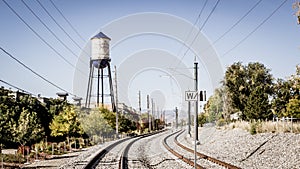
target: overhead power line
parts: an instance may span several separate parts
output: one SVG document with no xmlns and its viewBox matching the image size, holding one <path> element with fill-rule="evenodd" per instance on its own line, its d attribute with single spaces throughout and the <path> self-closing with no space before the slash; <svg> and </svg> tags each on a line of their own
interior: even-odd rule
<svg viewBox="0 0 300 169">
<path fill-rule="evenodd" d="M 201 26 L 198 31 L 191 43 L 188 47 L 181 59 L 175 67 L 174 69 L 176 69 L 183 60 L 186 55 L 188 52 L 189 50 L 190 52 L 191 47 L 195 41 L 196 39 L 199 35 L 202 30 L 208 21 L 211 16 L 214 12 L 220 1 L 221 0 L 217 0 L 217 1 L 214 6 L 213 8 L 206 19 Z"/>
<path fill-rule="evenodd" d="M 254 4 L 255 5 L 251 7 L 239 20 L 235 23 L 226 31 L 217 39 L 212 43 L 214 44 L 216 43 L 220 40 L 226 35 L 234 28 L 246 17 L 262 2 L 262 0 L 259 0 L 258 2 Z"/>
<path fill-rule="evenodd" d="M 226 55 L 232 51 L 240 45 L 245 41 L 254 33 L 265 23 L 281 8 L 287 1 L 288 0 L 284 0 L 276 9 L 257 26 L 247 35 L 242 39 L 234 46 L 222 55 L 222 57 Z"/>
<path fill-rule="evenodd" d="M 0 82 L 1 82 L 5 84 L 18 90 L 31 95 L 35 95 L 25 90 L 15 86 L 16 85 L 12 85 L 12 84 L 1 79 L 0 78 Z"/>
<path fill-rule="evenodd" d="M 23 19 L 8 3 L 4 0 L 2 0 L 11 11 L 26 25 L 38 38 L 50 48 L 60 57 L 68 64 L 75 69 L 78 69 L 70 62 L 61 54 L 51 45 L 41 36 Z M 84 75 L 85 75 L 80 69 L 79 72 L 80 72 Z"/>
<path fill-rule="evenodd" d="M 26 7 L 39 21 L 55 38 L 58 41 L 76 58 L 78 58 L 78 56 L 60 39 L 47 25 L 43 20 L 42 22 L 42 19 L 28 6 L 24 0 L 21 0 L 22 2 Z"/>
<path fill-rule="evenodd" d="M 54 3 L 52 0 L 50 0 L 51 3 L 54 7 L 60 14 L 68 24 L 73 30 L 80 38 L 84 43 L 85 41 L 85 40 L 79 33 L 75 28 L 70 22 L 63 14 L 61 11 L 60 9 L 59 11 L 59 9 Z"/>
<path fill-rule="evenodd" d="M 39 74 L 35 71 L 26 65 L 21 61 L 16 58 L 11 54 L 1 47 L 0 48 L 1 50 L 10 57 L 24 67 L 37 76 L 53 86 L 60 90 L 70 94 L 70 95 L 75 96 L 77 96 L 68 91 L 60 87 L 52 82 L 46 78 Z"/>
<path fill-rule="evenodd" d="M 238 19 L 238 21 L 236 22 L 227 30 L 218 38 L 215 40 L 203 50 L 203 53 L 205 53 L 208 49 L 213 47 L 213 45 L 214 45 L 219 41 L 225 36 L 239 24 L 240 24 L 242 20 L 244 20 L 258 5 L 263 1 L 261 0 L 257 1 L 242 17 Z"/>
<path fill-rule="evenodd" d="M 89 54 L 85 51 L 84 50 L 72 37 L 57 21 L 45 7 L 40 1 L 41 0 L 36 0 L 38 3 L 47 14 L 54 22 L 65 34 L 75 45 L 87 55 Z"/>
<path fill-rule="evenodd" d="M 188 34 L 184 41 L 184 42 L 188 42 L 187 41 L 189 38 L 195 26 L 198 22 L 199 21 L 204 10 L 207 4 L 208 0 L 206 0 L 200 11 L 200 14 L 199 12 L 198 16 L 195 21 Z M 184 43 L 183 43 L 180 49 L 177 54 L 178 57 L 180 53 L 185 45 Z M 179 60 L 179 64 L 181 62 L 183 58 L 182 58 L 180 62 Z M 184 57 L 183 55 L 182 57 Z"/>
</svg>

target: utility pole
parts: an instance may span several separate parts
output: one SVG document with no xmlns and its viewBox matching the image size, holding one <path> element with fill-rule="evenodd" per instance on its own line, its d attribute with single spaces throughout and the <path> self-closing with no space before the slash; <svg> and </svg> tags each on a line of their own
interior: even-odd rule
<svg viewBox="0 0 300 169">
<path fill-rule="evenodd" d="M 194 117 L 195 121 L 194 125 L 195 127 L 195 138 L 198 142 L 198 101 L 199 100 L 195 101 L 195 119 Z M 198 62 L 196 62 L 196 58 L 195 57 L 194 67 L 195 65 L 194 69 L 195 73 L 195 90 L 198 94 Z"/>
<path fill-rule="evenodd" d="M 147 106 L 148 120 L 148 132 L 151 132 L 151 127 L 150 114 L 150 106 L 149 95 L 147 95 Z"/>
<path fill-rule="evenodd" d="M 157 110 L 156 114 L 157 118 L 156 117 L 157 121 L 156 119 L 157 124 L 156 122 L 156 128 L 159 129 L 158 125 L 159 125 L 160 118 L 158 117 L 160 117 L 159 108 L 157 105 Z"/>
<path fill-rule="evenodd" d="M 195 132 L 194 141 L 194 163 L 195 169 L 196 169 L 197 160 L 197 156 L 196 154 L 197 150 L 198 138 L 198 98 L 196 102 L 195 100 L 195 109 L 194 126 L 194 131 L 195 129 L 194 134 Z M 196 56 L 195 58 L 194 66 L 195 78 L 195 90 L 198 94 L 198 63 L 196 61 Z M 199 99 L 199 94 L 198 97 Z"/>
<path fill-rule="evenodd" d="M 178 126 L 178 110 L 176 106 L 175 108 L 175 127 L 177 130 Z"/>
<path fill-rule="evenodd" d="M 188 136 L 191 136 L 191 103 L 192 102 L 188 101 L 188 132 L 187 130 Z"/>
<path fill-rule="evenodd" d="M 118 119 L 118 95 L 117 80 L 117 70 L 116 66 L 114 66 L 115 70 L 115 84 L 116 98 L 116 135 L 118 139 L 118 126 L 119 128 Z"/>
<path fill-rule="evenodd" d="M 154 120 L 154 113 L 155 107 L 154 106 L 154 102 L 153 98 L 151 99 L 152 103 L 152 124 L 153 130 L 155 130 L 154 127 L 155 127 Z"/>
<path fill-rule="evenodd" d="M 142 130 L 141 126 L 142 122 L 141 121 L 141 91 L 139 91 L 139 129 L 141 134 L 141 128 Z"/>
</svg>

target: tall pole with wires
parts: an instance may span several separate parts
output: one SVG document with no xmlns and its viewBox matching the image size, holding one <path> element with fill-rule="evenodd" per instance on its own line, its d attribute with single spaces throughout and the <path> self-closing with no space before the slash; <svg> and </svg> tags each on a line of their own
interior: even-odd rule
<svg viewBox="0 0 300 169">
<path fill-rule="evenodd" d="M 141 111 L 141 91 L 139 91 L 138 95 L 139 109 L 139 128 L 141 134 L 142 127 L 141 125 L 142 125 Z"/>
<path fill-rule="evenodd" d="M 197 159 L 196 152 L 197 152 L 198 136 L 198 101 L 199 100 L 195 101 L 195 108 L 194 125 L 194 134 L 195 132 L 194 137 L 194 163 L 195 169 L 196 169 Z M 195 58 L 194 65 L 195 81 L 195 90 L 198 94 L 198 63 L 196 61 L 196 56 Z"/>
<path fill-rule="evenodd" d="M 116 66 L 114 66 L 115 72 L 115 93 L 116 103 L 115 101 L 116 107 L 116 135 L 118 139 L 118 130 L 119 126 L 118 121 L 118 94 L 117 79 L 117 70 Z"/>
<path fill-rule="evenodd" d="M 187 130 L 188 136 L 191 136 L 191 103 L 192 102 L 188 101 L 188 132 Z"/>
<path fill-rule="evenodd" d="M 195 115 L 194 119 L 195 119 L 194 123 L 195 129 L 195 140 L 199 141 L 198 140 L 198 101 L 195 101 Z M 195 80 L 195 90 L 198 94 L 198 63 L 195 58 L 194 66 Z"/>
<path fill-rule="evenodd" d="M 151 132 L 151 127 L 150 114 L 150 104 L 149 95 L 147 95 L 147 106 L 148 120 L 148 132 Z"/>
<path fill-rule="evenodd" d="M 155 123 L 154 113 L 155 109 L 154 102 L 153 98 L 151 99 L 152 105 L 152 129 L 155 130 L 154 125 L 155 127 L 154 121 Z"/>
</svg>

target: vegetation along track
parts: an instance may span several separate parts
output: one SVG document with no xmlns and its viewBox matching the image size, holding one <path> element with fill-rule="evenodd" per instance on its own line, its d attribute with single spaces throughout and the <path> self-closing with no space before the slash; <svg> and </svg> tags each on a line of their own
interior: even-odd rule
<svg viewBox="0 0 300 169">
<path fill-rule="evenodd" d="M 164 138 L 163 143 L 163 144 L 167 150 L 171 152 L 174 155 L 183 161 L 192 166 L 194 166 L 194 161 L 193 161 L 181 154 L 175 151 L 167 144 L 167 139 L 176 134 L 177 134 L 174 139 L 174 141 L 178 146 L 187 151 L 191 153 L 195 153 L 193 152 L 195 151 L 185 146 L 180 143 L 179 143 L 177 139 L 179 135 L 185 132 L 180 130 Z M 196 155 L 201 158 L 209 161 L 224 167 L 230 169 L 240 169 L 240 168 L 214 158 L 198 152 L 196 152 Z M 200 169 L 204 169 L 206 167 L 201 166 L 198 164 L 196 164 L 196 168 Z"/>
<path fill-rule="evenodd" d="M 163 131 L 159 131 L 157 132 L 156 132 L 140 135 L 123 139 L 117 141 L 108 146 L 104 149 L 96 154 L 87 164 L 84 168 L 85 169 L 87 169 L 96 168 L 96 167 L 103 158 L 113 149 L 117 146 L 123 143 L 132 139 L 133 139 L 132 141 L 127 144 L 120 158 L 119 164 L 119 168 L 128 168 L 127 163 L 128 165 L 127 155 L 130 148 L 133 143 L 142 138 L 144 138 L 158 133 Z"/>
</svg>

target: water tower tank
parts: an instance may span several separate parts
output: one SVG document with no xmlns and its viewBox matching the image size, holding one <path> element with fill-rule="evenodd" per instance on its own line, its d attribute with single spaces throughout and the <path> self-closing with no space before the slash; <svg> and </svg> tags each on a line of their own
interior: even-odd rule
<svg viewBox="0 0 300 169">
<path fill-rule="evenodd" d="M 109 53 L 109 43 L 111 39 L 104 34 L 104 33 L 101 32 L 91 38 L 92 54 L 92 60 L 95 61 L 100 61 L 101 63 L 101 60 L 110 60 Z"/>
</svg>

